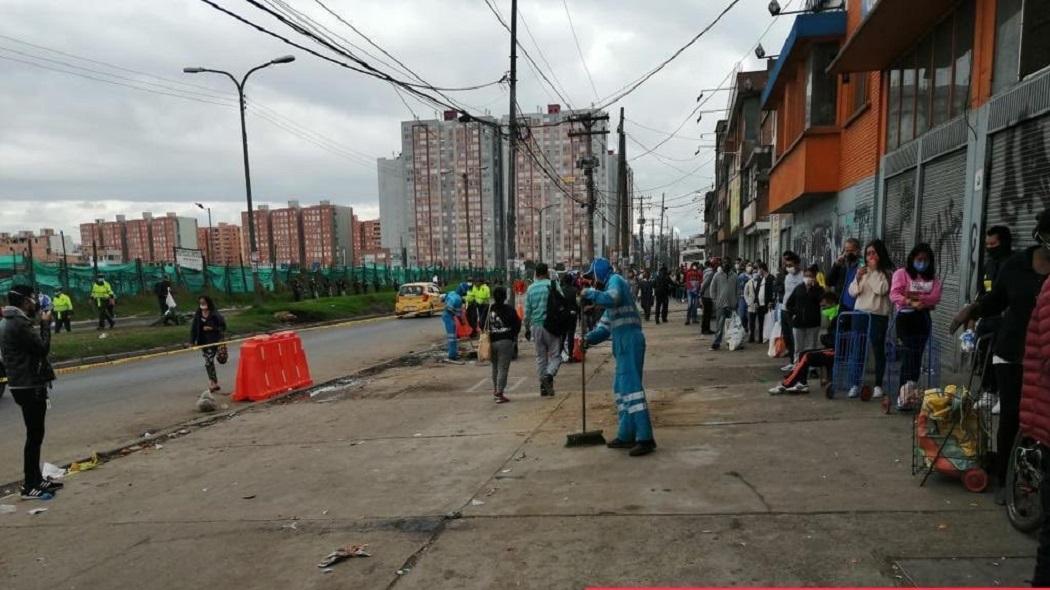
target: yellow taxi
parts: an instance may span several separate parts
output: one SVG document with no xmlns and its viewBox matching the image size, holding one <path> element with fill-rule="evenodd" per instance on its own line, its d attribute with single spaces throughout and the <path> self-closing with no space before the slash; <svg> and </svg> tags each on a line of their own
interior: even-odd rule
<svg viewBox="0 0 1050 590">
<path fill-rule="evenodd" d="M 442 295 L 437 286 L 430 282 L 407 283 L 400 287 L 396 300 L 395 313 L 399 318 L 409 315 L 424 316 L 430 316 L 437 312 L 441 312 L 443 308 Z"/>
</svg>

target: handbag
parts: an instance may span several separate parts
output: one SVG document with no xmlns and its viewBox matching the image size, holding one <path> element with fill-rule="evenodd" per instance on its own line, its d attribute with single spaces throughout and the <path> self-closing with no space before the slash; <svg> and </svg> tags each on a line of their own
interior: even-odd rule
<svg viewBox="0 0 1050 590">
<path fill-rule="evenodd" d="M 224 344 L 219 346 L 217 354 L 216 359 L 219 364 L 227 364 L 229 357 L 227 346 Z"/>
<path fill-rule="evenodd" d="M 784 356 L 786 353 L 786 345 L 783 338 L 781 322 L 778 320 L 774 322 L 769 339 L 769 346 L 767 354 L 770 358 L 778 358 Z"/>
<path fill-rule="evenodd" d="M 491 344 L 489 332 L 487 330 L 481 333 L 478 340 L 478 346 L 477 355 L 478 361 L 491 361 Z"/>
</svg>

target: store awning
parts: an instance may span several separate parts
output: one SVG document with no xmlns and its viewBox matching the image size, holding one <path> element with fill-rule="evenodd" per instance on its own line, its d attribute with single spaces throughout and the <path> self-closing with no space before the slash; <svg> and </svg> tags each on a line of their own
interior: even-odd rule
<svg viewBox="0 0 1050 590">
<path fill-rule="evenodd" d="M 769 75 L 768 81 L 762 95 L 762 108 L 767 110 L 767 103 L 770 97 L 775 95 L 783 86 L 782 74 L 787 65 L 793 61 L 805 56 L 804 48 L 810 43 L 816 40 L 832 39 L 844 36 L 846 31 L 846 13 L 841 11 L 810 14 L 804 14 L 797 16 L 791 30 Z"/>
<path fill-rule="evenodd" d="M 918 42 L 920 38 L 936 25 L 939 20 L 958 4 L 958 0 L 878 0 L 859 27 L 849 38 L 827 70 L 835 74 L 887 70 L 894 60 Z"/>
</svg>

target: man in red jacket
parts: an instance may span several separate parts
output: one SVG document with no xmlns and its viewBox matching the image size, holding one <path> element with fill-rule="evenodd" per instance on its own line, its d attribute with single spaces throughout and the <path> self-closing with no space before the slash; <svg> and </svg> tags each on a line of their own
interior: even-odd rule
<svg viewBox="0 0 1050 590">
<path fill-rule="evenodd" d="M 684 278 L 684 283 L 688 300 L 688 305 L 685 325 L 698 322 L 698 310 L 703 279 L 703 274 L 698 267 L 698 263 L 693 262 L 690 267 L 685 273 Z"/>
</svg>

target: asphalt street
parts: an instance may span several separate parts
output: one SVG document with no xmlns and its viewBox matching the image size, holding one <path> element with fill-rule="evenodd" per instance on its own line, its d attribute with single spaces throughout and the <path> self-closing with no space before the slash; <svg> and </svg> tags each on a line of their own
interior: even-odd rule
<svg viewBox="0 0 1050 590">
<path fill-rule="evenodd" d="M 48 414 L 43 460 L 58 464 L 89 456 L 92 451 L 108 449 L 142 434 L 175 424 L 200 415 L 195 408 L 196 397 L 208 386 L 200 352 L 188 352 L 84 370 L 60 375 L 51 393 L 52 407 Z M 301 333 L 314 381 L 319 383 L 349 374 L 368 366 L 427 347 L 444 339 L 439 318 L 411 318 L 402 320 L 386 319 L 345 326 L 309 330 Z M 0 484 L 21 479 L 21 457 L 24 434 L 21 413 L 8 392 L 0 400 Z M 219 367 L 220 382 L 226 395 L 233 390 L 239 351 L 238 344 L 230 347 L 230 363 Z M 230 403 L 227 396 L 217 395 L 220 406 Z M 119 338 L 119 328 L 109 336 Z"/>
</svg>

